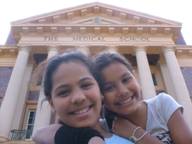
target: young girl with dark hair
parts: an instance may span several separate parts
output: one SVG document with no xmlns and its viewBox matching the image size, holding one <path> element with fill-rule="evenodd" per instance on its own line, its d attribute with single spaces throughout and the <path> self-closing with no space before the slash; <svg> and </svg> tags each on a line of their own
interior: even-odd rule
<svg viewBox="0 0 192 144">
<path fill-rule="evenodd" d="M 133 69 L 127 59 L 118 53 L 114 52 L 102 52 L 96 56 L 95 61 L 95 69 L 97 73 L 96 78 L 99 84 L 102 93 L 104 97 L 104 104 L 107 112 L 106 117 L 110 124 L 113 132 L 124 137 L 131 139 L 134 143 L 141 144 L 163 144 L 161 143 L 170 144 L 192 144 L 192 135 L 182 115 L 182 106 L 177 103 L 169 94 L 161 93 L 156 96 L 152 98 L 147 100 L 143 100 L 141 88 L 134 75 Z M 116 118 L 113 120 L 112 114 Z"/>
</svg>

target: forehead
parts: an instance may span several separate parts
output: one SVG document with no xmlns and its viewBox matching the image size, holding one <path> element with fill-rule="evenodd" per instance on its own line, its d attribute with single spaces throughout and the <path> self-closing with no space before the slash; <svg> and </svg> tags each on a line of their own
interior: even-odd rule
<svg viewBox="0 0 192 144">
<path fill-rule="evenodd" d="M 120 62 L 115 61 L 111 63 L 104 68 L 103 68 L 102 72 L 106 72 L 109 71 L 110 73 L 110 69 L 111 70 L 115 71 L 114 70 L 118 71 L 122 70 L 129 71 L 129 70 L 126 65 Z"/>
<path fill-rule="evenodd" d="M 74 69 L 73 68 L 75 67 L 71 67 L 75 65 L 75 66 L 82 67 L 84 69 L 88 69 L 86 65 L 82 62 L 77 60 L 72 60 L 70 61 L 63 61 L 58 67 L 56 71 L 58 71 L 59 68 L 60 70 L 62 66 L 63 67 L 66 67 L 66 69 L 64 69 L 62 67 L 62 70 L 64 71 L 68 68 Z"/>
<path fill-rule="evenodd" d="M 104 79 L 111 79 L 117 76 L 120 77 L 124 74 L 131 74 L 131 73 L 127 67 L 127 66 L 119 62 L 114 62 L 104 68 L 102 71 L 102 75 Z"/>
<path fill-rule="evenodd" d="M 61 80 L 59 79 L 66 80 L 73 78 L 79 78 L 83 76 L 88 76 L 86 75 L 92 76 L 92 75 L 89 70 L 83 63 L 76 61 L 71 61 L 73 62 L 68 62 L 60 64 L 56 71 L 55 72 L 53 76 L 53 81 L 56 80 Z"/>
</svg>

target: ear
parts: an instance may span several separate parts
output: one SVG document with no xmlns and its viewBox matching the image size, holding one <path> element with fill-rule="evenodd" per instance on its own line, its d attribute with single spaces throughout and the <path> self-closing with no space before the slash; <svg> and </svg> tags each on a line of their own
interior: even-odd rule
<svg viewBox="0 0 192 144">
<path fill-rule="evenodd" d="M 54 109 L 54 107 L 52 99 L 49 99 L 48 101 L 52 108 Z"/>
</svg>

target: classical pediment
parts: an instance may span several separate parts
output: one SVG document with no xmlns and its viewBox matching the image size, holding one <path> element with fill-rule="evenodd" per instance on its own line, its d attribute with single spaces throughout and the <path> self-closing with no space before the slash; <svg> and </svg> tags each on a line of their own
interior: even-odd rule
<svg viewBox="0 0 192 144">
<path fill-rule="evenodd" d="M 181 24 L 177 22 L 156 17 L 138 12 L 117 7 L 96 2 L 97 3 L 92 3 L 75 7 L 67 9 L 65 9 L 50 13 L 21 20 L 13 22 L 11 26 L 46 26 L 69 25 L 71 26 L 76 25 L 74 26 L 81 25 L 79 26 L 86 25 L 124 25 L 128 26 L 137 25 L 142 26 L 146 25 L 157 26 L 164 26 L 179 27 L 182 25 Z"/>
<path fill-rule="evenodd" d="M 112 19 L 107 18 L 99 16 L 95 16 L 88 18 L 84 19 L 80 19 L 75 21 L 71 21 L 70 24 L 79 25 L 118 25 L 125 24 L 125 22 L 123 21 L 119 21 Z"/>
</svg>

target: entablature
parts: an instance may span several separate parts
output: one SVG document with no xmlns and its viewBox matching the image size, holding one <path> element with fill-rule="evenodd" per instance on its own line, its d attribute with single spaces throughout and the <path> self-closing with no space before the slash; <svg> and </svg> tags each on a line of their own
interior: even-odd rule
<svg viewBox="0 0 192 144">
<path fill-rule="evenodd" d="M 185 55 L 192 56 L 192 46 L 186 45 L 177 45 L 175 48 L 176 55 L 181 56 L 181 55 Z"/>
<path fill-rule="evenodd" d="M 17 55 L 18 51 L 18 47 L 16 46 L 8 46 L 4 45 L 6 46 L 0 46 L 0 55 L 3 56 L 13 56 Z"/>
</svg>

